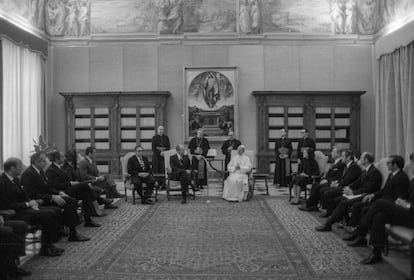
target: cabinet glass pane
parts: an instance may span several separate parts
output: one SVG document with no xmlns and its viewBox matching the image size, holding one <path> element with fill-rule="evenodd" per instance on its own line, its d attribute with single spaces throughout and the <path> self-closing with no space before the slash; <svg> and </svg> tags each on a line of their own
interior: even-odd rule
<svg viewBox="0 0 414 280">
<path fill-rule="evenodd" d="M 284 118 L 278 117 L 269 117 L 269 126 L 278 126 L 283 127 L 284 125 Z"/>
<path fill-rule="evenodd" d="M 140 112 L 141 116 L 143 114 L 155 114 L 155 108 L 151 107 L 144 107 L 140 108 Z"/>
<path fill-rule="evenodd" d="M 140 118 L 140 126 L 143 127 L 155 127 L 155 118 L 151 117 L 149 118 Z"/>
<path fill-rule="evenodd" d="M 318 142 L 314 145 L 316 146 L 316 150 L 330 150 L 331 148 L 331 143 L 318 143 Z"/>
<path fill-rule="evenodd" d="M 302 137 L 301 133 L 301 129 L 289 129 L 288 132 L 288 138 L 292 139 L 296 138 L 300 138 Z"/>
<path fill-rule="evenodd" d="M 122 143 L 121 144 L 121 149 L 124 150 L 133 150 L 136 145 L 136 142 L 124 142 Z"/>
<path fill-rule="evenodd" d="M 121 114 L 131 114 L 136 115 L 136 108 L 134 108 L 122 107 L 121 110 Z"/>
<path fill-rule="evenodd" d="M 76 150 L 80 151 L 84 150 L 88 147 L 92 145 L 91 144 L 90 142 L 76 142 L 75 145 Z"/>
<path fill-rule="evenodd" d="M 136 131 L 134 130 L 125 130 L 121 131 L 121 138 L 124 139 L 136 139 L 137 135 Z"/>
<path fill-rule="evenodd" d="M 336 107 L 335 110 L 335 114 L 350 114 L 350 108 L 348 107 Z"/>
<path fill-rule="evenodd" d="M 95 148 L 98 150 L 108 150 L 109 148 L 109 142 L 96 142 L 95 144 Z"/>
<path fill-rule="evenodd" d="M 123 118 L 125 117 L 121 118 L 121 127 L 136 127 L 136 118 Z"/>
<path fill-rule="evenodd" d="M 91 119 L 89 118 L 76 118 L 76 115 L 75 118 L 75 128 L 78 127 L 90 127 L 91 125 Z"/>
<path fill-rule="evenodd" d="M 91 113 L 91 109 L 89 108 L 76 108 L 75 111 L 75 115 L 90 115 Z"/>
<path fill-rule="evenodd" d="M 91 131 L 89 130 L 79 130 L 81 131 L 77 130 L 79 131 L 75 131 L 75 139 L 90 139 L 91 137 Z"/>
<path fill-rule="evenodd" d="M 268 108 L 269 114 L 283 114 L 284 112 L 284 107 L 270 107 Z"/>
<path fill-rule="evenodd" d="M 331 131 L 329 130 L 317 130 L 319 129 L 315 130 L 315 134 L 316 138 L 330 139 L 331 137 Z"/>
<path fill-rule="evenodd" d="M 288 107 L 288 114 L 303 114 L 303 107 Z"/>
<path fill-rule="evenodd" d="M 150 150 L 152 147 L 151 143 L 146 142 L 142 143 L 141 141 L 141 147 L 142 145 L 143 149 Z"/>
<path fill-rule="evenodd" d="M 303 117 L 288 117 L 288 126 L 303 126 Z"/>
<path fill-rule="evenodd" d="M 95 139 L 105 139 L 109 141 L 109 131 L 107 130 L 96 130 L 95 133 Z"/>
<path fill-rule="evenodd" d="M 95 126 L 98 127 L 108 127 L 109 125 L 109 119 L 107 118 L 96 118 L 95 121 Z"/>
<path fill-rule="evenodd" d="M 338 126 L 349 126 L 350 124 L 350 119 L 348 118 L 335 118 L 335 125 Z"/>
<path fill-rule="evenodd" d="M 151 138 L 155 135 L 155 131 L 153 130 L 141 130 L 141 140 L 146 139 L 153 139 Z"/>
</svg>

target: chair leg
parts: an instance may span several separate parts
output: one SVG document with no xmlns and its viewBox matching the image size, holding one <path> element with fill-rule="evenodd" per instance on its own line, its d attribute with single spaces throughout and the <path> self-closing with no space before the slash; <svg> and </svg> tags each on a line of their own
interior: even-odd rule
<svg viewBox="0 0 414 280">
<path fill-rule="evenodd" d="M 127 202 L 127 189 L 128 188 L 124 187 L 125 197 L 125 202 Z"/>
<path fill-rule="evenodd" d="M 289 200 L 287 201 L 291 201 L 292 199 L 292 187 L 294 186 L 290 185 L 289 186 Z"/>
<path fill-rule="evenodd" d="M 132 196 L 133 204 L 135 204 L 135 197 L 136 199 L 135 194 L 135 188 L 132 188 Z"/>
<path fill-rule="evenodd" d="M 410 262 L 411 266 L 410 277 L 412 280 L 414 277 L 414 243 L 413 245 L 414 241 L 413 239 L 410 244 Z"/>
<path fill-rule="evenodd" d="M 158 188 L 156 188 L 155 193 L 155 201 L 158 201 Z"/>
<path fill-rule="evenodd" d="M 269 179 L 265 178 L 266 193 L 268 196 L 269 194 L 268 181 L 268 180 Z"/>
</svg>

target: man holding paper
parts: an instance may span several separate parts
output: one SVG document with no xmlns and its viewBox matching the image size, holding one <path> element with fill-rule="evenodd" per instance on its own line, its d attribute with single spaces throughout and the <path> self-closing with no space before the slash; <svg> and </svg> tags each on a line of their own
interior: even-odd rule
<svg viewBox="0 0 414 280">
<path fill-rule="evenodd" d="M 378 169 L 373 165 L 374 159 L 373 153 L 364 152 L 361 156 L 359 164 L 363 169 L 362 173 L 356 181 L 347 186 L 343 187 L 343 195 L 336 198 L 335 201 L 336 208 L 326 222 L 326 223 L 320 226 L 316 227 L 316 231 L 332 231 L 332 226 L 335 222 L 339 222 L 342 218 L 347 212 L 348 208 L 357 202 L 362 200 L 363 195 L 373 193 L 379 190 L 381 186 L 382 176 Z"/>
<path fill-rule="evenodd" d="M 365 237 L 369 230 L 371 231 L 369 244 L 374 248 L 373 249 L 370 255 L 361 261 L 362 264 L 371 264 L 376 263 L 382 260 L 381 252 L 385 244 L 384 243 L 386 239 L 385 224 L 389 223 L 393 225 L 407 226 L 412 228 L 414 225 L 414 179 L 411 179 L 408 192 L 394 201 L 383 199 L 376 200 L 369 209 L 366 215 L 363 217 L 361 225 L 357 227 L 355 234 L 357 237 L 353 244 L 366 244 L 366 240 Z M 414 171 L 412 167 L 408 172 L 412 175 L 414 175 Z"/>
</svg>

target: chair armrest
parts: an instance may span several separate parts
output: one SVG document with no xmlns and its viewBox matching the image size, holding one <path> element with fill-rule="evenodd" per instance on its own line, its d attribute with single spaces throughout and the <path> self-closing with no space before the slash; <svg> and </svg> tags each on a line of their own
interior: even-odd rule
<svg viewBox="0 0 414 280">
<path fill-rule="evenodd" d="M 15 215 L 16 215 L 16 211 L 12 209 L 8 209 L 4 210 L 0 210 L 0 216 L 2 216 L 6 219 L 10 218 Z"/>
</svg>

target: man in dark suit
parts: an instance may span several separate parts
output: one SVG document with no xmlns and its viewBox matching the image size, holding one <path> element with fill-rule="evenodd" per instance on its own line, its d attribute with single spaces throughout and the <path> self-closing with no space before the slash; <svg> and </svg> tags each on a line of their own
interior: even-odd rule
<svg viewBox="0 0 414 280">
<path fill-rule="evenodd" d="M 358 179 L 361 175 L 362 171 L 359 165 L 354 160 L 354 153 L 350 150 L 342 152 L 342 162 L 346 165 L 343 172 L 341 179 L 337 185 L 330 186 L 332 187 L 321 191 L 321 204 L 325 206 L 327 210 L 325 214 L 319 215 L 322 217 L 329 217 L 332 213 L 335 208 L 335 204 L 334 199 L 339 196 L 341 196 L 345 187 L 350 185 Z"/>
<path fill-rule="evenodd" d="M 136 190 L 139 195 L 141 199 L 142 204 L 154 204 L 150 198 L 154 188 L 155 182 L 154 178 L 152 174 L 153 173 L 147 157 L 143 156 L 142 153 L 143 148 L 139 145 L 137 145 L 134 150 L 135 152 L 135 156 L 130 157 L 127 164 L 127 171 L 132 177 L 132 182 L 134 185 L 134 191 Z M 144 182 L 147 186 L 144 193 L 143 191 L 142 185 Z"/>
<path fill-rule="evenodd" d="M 0 212 L 0 256 L 2 256 L 0 259 L 0 279 L 16 279 L 21 276 L 27 276 L 31 274 L 30 272 L 18 266 L 19 257 L 25 255 L 25 238 L 28 229 L 28 225 L 23 221 L 7 221 L 5 222 L 3 217 Z"/>
<path fill-rule="evenodd" d="M 379 190 L 381 186 L 382 176 L 378 170 L 374 165 L 374 157 L 372 153 L 364 152 L 361 156 L 359 163 L 363 168 L 364 170 L 358 179 L 354 182 L 348 186 L 343 189 L 343 194 L 351 196 L 355 196 L 359 195 L 361 196 L 349 199 L 343 196 L 344 195 L 339 196 L 335 199 L 335 203 L 336 207 L 332 214 L 326 222 L 326 223 L 320 226 L 316 227 L 316 231 L 330 231 L 332 230 L 331 226 L 336 222 L 339 222 L 344 215 L 347 214 L 347 209 L 355 203 L 362 200 L 364 194 L 370 194 L 375 192 Z"/>
<path fill-rule="evenodd" d="M 309 132 L 307 128 L 303 128 L 301 131 L 302 138 L 299 140 L 297 148 L 297 156 L 299 160 L 302 159 L 303 155 L 302 156 L 303 148 L 304 148 L 308 147 L 313 149 L 315 152 L 315 141 L 311 138 L 309 136 Z M 301 162 L 299 161 L 298 161 L 299 163 Z"/>
<path fill-rule="evenodd" d="M 0 210 L 11 209 L 15 210 L 16 214 L 11 219 L 22 220 L 31 225 L 40 225 L 42 230 L 41 239 L 41 246 L 40 255 L 47 256 L 60 256 L 64 250 L 56 247 L 52 244 L 60 240 L 60 236 L 59 232 L 62 218 L 57 212 L 51 209 L 39 208 L 39 203 L 44 202 L 40 199 L 36 200 L 32 199 L 30 201 L 26 193 L 22 188 L 18 178 L 22 172 L 23 166 L 21 160 L 14 158 L 9 158 L 4 164 L 5 172 L 0 177 Z"/>
<path fill-rule="evenodd" d="M 61 168 L 62 163 L 63 165 L 64 155 L 60 151 L 55 150 L 48 153 L 48 158 L 52 163 L 47 169 L 45 173 L 48 180 L 48 184 L 54 186 L 58 191 L 62 191 L 69 196 L 77 199 L 82 201 L 82 205 L 84 218 L 85 221 L 84 226 L 87 227 L 100 227 L 100 225 L 96 223 L 91 219 L 91 215 L 94 211 L 94 207 L 92 203 L 93 199 L 93 195 L 91 190 L 88 184 L 84 183 L 80 183 L 75 181 L 70 181 L 68 174 Z"/>
<path fill-rule="evenodd" d="M 227 166 L 231 159 L 231 154 L 232 150 L 237 150 L 237 149 L 241 144 L 241 142 L 237 139 L 234 138 L 234 133 L 231 129 L 228 133 L 229 139 L 224 142 L 221 147 L 222 154 L 225 155 L 224 167 L 226 171 L 227 170 Z"/>
<path fill-rule="evenodd" d="M 37 152 L 30 157 L 31 165 L 22 174 L 21 179 L 23 187 L 30 199 L 34 200 L 38 200 L 41 207 L 47 207 L 52 206 L 54 210 L 57 207 L 63 210 L 63 222 L 69 229 L 69 241 L 87 241 L 90 239 L 77 233 L 76 226 L 80 224 L 80 220 L 77 211 L 77 200 L 69 196 L 62 191 L 58 191 L 55 186 L 49 184 L 44 173 L 47 163 L 47 158 L 45 152 Z"/>
<path fill-rule="evenodd" d="M 299 206 L 299 210 L 306 211 L 318 211 L 317 205 L 320 200 L 321 196 L 325 191 L 338 184 L 338 182 L 341 178 L 345 167 L 346 166 L 341 157 L 341 154 L 335 146 L 331 152 L 331 156 L 334 161 L 334 163 L 327 173 L 322 177 L 320 182 L 313 184 L 309 198 L 306 201 L 305 205 Z"/>
<path fill-rule="evenodd" d="M 288 180 L 288 176 L 291 172 L 291 163 L 290 159 L 292 151 L 292 146 L 291 142 L 287 137 L 287 133 L 285 129 L 280 129 L 281 137 L 275 141 L 275 166 L 274 181 L 273 183 L 281 186 L 285 186 L 289 183 Z"/>
<path fill-rule="evenodd" d="M 398 198 L 403 197 L 406 193 L 408 189 L 409 183 L 409 179 L 405 172 L 402 170 L 404 166 L 404 160 L 401 156 L 395 155 L 391 155 L 387 163 L 388 169 L 391 171 L 387 179 L 384 187 L 378 191 L 374 193 L 366 195 L 361 201 L 354 204 L 352 210 L 351 217 L 349 223 L 350 226 L 358 226 L 360 223 L 363 216 L 368 210 L 371 204 L 375 200 L 380 199 L 384 199 L 390 201 L 394 201 Z"/>
<path fill-rule="evenodd" d="M 358 226 L 353 236 L 349 237 L 348 239 L 356 238 L 349 246 L 353 246 L 366 245 L 365 235 L 370 231 L 370 238 L 369 242 L 373 249 L 370 255 L 361 261 L 362 264 L 372 264 L 381 261 L 382 259 L 381 253 L 384 247 L 384 243 L 386 239 L 385 224 L 399 225 L 412 228 L 414 225 L 414 179 L 411 179 L 408 190 L 405 194 L 393 201 L 385 199 L 378 199 L 370 206 L 368 212 L 363 216 L 361 225 Z M 408 171 L 413 175 L 414 175 L 413 169 Z"/>
<path fill-rule="evenodd" d="M 95 161 L 95 157 L 96 149 L 93 147 L 87 147 L 85 151 L 85 156 L 79 163 L 79 169 L 80 177 L 81 181 L 92 181 L 94 186 L 96 186 L 104 190 L 108 199 L 113 198 L 122 198 L 126 196 L 117 192 L 116 185 L 112 178 L 108 175 L 100 175 L 97 167 Z"/>
<path fill-rule="evenodd" d="M 182 200 L 181 204 L 185 204 L 187 199 L 188 187 L 191 186 L 191 164 L 188 155 L 184 154 L 185 150 L 184 145 L 177 145 L 176 148 L 177 154 L 170 157 L 171 175 L 171 180 L 180 181 L 181 183 Z"/>
</svg>

